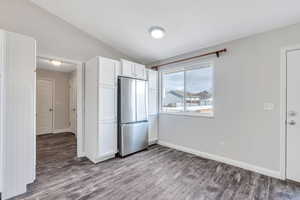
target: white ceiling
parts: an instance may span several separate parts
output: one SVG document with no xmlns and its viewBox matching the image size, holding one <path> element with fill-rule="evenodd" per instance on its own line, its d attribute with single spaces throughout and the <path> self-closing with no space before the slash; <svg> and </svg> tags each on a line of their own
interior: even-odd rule
<svg viewBox="0 0 300 200">
<path fill-rule="evenodd" d="M 257 33 L 300 22 L 300 0 L 180 0 L 91 0 L 87 1 L 81 0 L 30 0 L 34 3 L 82 30 L 103 41 L 127 55 L 145 63 L 147 63 L 159 60 L 200 49 L 206 47 Z M 166 37 L 160 40 L 155 40 L 150 37 L 148 33 L 148 28 L 155 25 L 161 26 L 165 28 L 167 33 Z"/>
<path fill-rule="evenodd" d="M 67 62 L 62 62 L 62 65 L 58 66 L 54 66 L 50 61 L 50 59 L 37 57 L 37 68 L 39 69 L 43 69 L 52 71 L 65 72 L 71 72 L 76 70 L 76 64 L 71 63 Z"/>
</svg>

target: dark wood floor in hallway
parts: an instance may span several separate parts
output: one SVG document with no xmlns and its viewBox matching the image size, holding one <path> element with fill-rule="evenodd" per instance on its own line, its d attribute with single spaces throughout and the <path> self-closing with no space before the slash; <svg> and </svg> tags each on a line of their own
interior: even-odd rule
<svg viewBox="0 0 300 200">
<path fill-rule="evenodd" d="M 68 132 L 61 134 L 39 136 L 37 142 L 37 179 L 35 183 L 29 186 L 29 192 L 14 199 L 35 200 L 61 200 L 65 199 L 76 200 L 92 199 L 103 200 L 213 200 L 225 199 L 223 200 L 252 200 L 256 199 L 269 200 L 284 200 L 289 199 L 300 200 L 300 186 L 264 176 L 228 165 L 205 159 L 189 154 L 157 145 L 151 147 L 147 150 L 122 159 L 118 158 L 109 160 L 96 165 L 85 159 L 80 160 L 76 159 L 76 141 L 74 136 Z"/>
</svg>

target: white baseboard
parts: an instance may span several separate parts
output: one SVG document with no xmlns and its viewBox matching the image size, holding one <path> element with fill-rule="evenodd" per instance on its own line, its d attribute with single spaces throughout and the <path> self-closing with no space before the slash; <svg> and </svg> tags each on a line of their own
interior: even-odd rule
<svg viewBox="0 0 300 200">
<path fill-rule="evenodd" d="M 88 157 L 88 159 L 89 159 L 95 164 L 96 164 L 103 161 L 110 159 L 115 157 L 116 153 L 112 152 L 104 154 L 99 157 L 95 158 L 92 158 Z"/>
<path fill-rule="evenodd" d="M 66 129 L 57 129 L 53 130 L 53 134 L 62 133 L 68 132 L 72 132 L 73 131 L 69 128 L 64 128 Z"/>
<path fill-rule="evenodd" d="M 158 139 L 154 139 L 156 140 L 150 140 L 148 143 L 149 147 L 151 145 L 157 144 L 158 143 Z"/>
<path fill-rule="evenodd" d="M 190 153 L 198 156 L 204 158 L 220 162 L 238 167 L 244 169 L 259 173 L 264 175 L 280 179 L 283 179 L 281 175 L 280 171 L 275 171 L 261 167 L 250 164 L 243 162 L 235 160 L 220 156 L 203 152 L 201 152 L 197 150 L 174 144 L 159 140 L 158 143 L 160 145 L 175 149 L 181 151 L 188 153 Z"/>
<path fill-rule="evenodd" d="M 86 153 L 77 149 L 77 157 L 80 158 L 87 156 L 84 154 Z"/>
</svg>

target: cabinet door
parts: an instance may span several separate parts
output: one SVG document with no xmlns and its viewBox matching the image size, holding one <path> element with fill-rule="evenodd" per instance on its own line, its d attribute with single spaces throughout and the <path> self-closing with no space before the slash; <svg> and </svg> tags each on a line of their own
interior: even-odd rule
<svg viewBox="0 0 300 200">
<path fill-rule="evenodd" d="M 117 127 L 116 122 L 99 122 L 99 129 L 98 144 L 99 142 L 98 151 L 98 156 L 101 157 L 109 156 L 114 154 L 117 153 Z"/>
<path fill-rule="evenodd" d="M 99 113 L 99 120 L 104 121 L 114 121 L 116 118 L 116 95 L 115 91 L 116 85 L 116 75 L 117 61 L 101 57 L 99 63 L 99 86 L 98 84 L 99 90 L 98 88 L 99 94 L 99 103 L 98 107 Z"/>
<path fill-rule="evenodd" d="M 117 87 L 118 83 L 118 76 L 122 75 L 121 70 L 121 63 L 117 61 L 115 71 L 115 87 Z"/>
<path fill-rule="evenodd" d="M 156 115 L 158 112 L 158 90 L 153 89 L 149 88 L 149 96 L 148 94 L 149 100 L 149 115 Z"/>
<path fill-rule="evenodd" d="M 135 63 L 135 70 L 134 75 L 135 73 L 136 78 L 142 79 L 146 79 L 146 69 L 144 65 L 139 64 Z"/>
<path fill-rule="evenodd" d="M 156 141 L 158 138 L 158 116 L 154 115 L 155 116 L 150 116 L 149 119 L 149 124 L 148 128 L 149 136 L 149 141 L 150 145 L 151 143 Z"/>
<path fill-rule="evenodd" d="M 158 88 L 158 72 L 153 70 L 148 70 L 148 75 L 149 89 L 153 89 L 157 90 Z"/>
<path fill-rule="evenodd" d="M 106 86 L 102 86 L 100 87 L 99 88 L 99 108 L 98 106 L 99 112 L 99 120 L 102 121 L 112 121 L 116 120 L 116 108 L 115 101 L 116 103 L 115 89 L 114 87 Z"/>
<path fill-rule="evenodd" d="M 113 86 L 115 85 L 116 75 L 117 62 L 113 60 L 105 58 L 100 58 L 99 73 L 99 83 L 103 85 L 108 85 Z"/>
<path fill-rule="evenodd" d="M 135 77 L 134 72 L 135 71 L 134 67 L 134 63 L 130 62 L 131 61 L 122 60 L 122 76 L 131 77 Z"/>
</svg>

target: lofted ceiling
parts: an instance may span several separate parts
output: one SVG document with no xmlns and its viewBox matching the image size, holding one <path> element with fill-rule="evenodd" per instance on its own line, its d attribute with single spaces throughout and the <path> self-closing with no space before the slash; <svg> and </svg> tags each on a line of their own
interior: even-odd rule
<svg viewBox="0 0 300 200">
<path fill-rule="evenodd" d="M 300 21 L 300 0 L 228 0 L 224 1 L 220 0 L 87 0 L 30 0 L 34 3 L 71 24 L 115 48 L 127 55 L 136 59 L 141 62 L 148 63 L 182 54 L 220 43 L 285 26 L 290 24 L 294 24 Z M 148 29 L 154 25 L 162 26 L 166 31 L 166 36 L 160 40 L 153 39 L 149 36 Z"/>
</svg>

